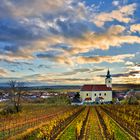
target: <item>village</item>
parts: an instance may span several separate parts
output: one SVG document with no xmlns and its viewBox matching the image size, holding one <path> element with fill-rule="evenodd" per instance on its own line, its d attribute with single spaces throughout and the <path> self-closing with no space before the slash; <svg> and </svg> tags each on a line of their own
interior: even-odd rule
<svg viewBox="0 0 140 140">
<path fill-rule="evenodd" d="M 138 89 L 130 89 L 122 91 L 113 91 L 112 86 L 112 80 L 111 75 L 109 69 L 105 78 L 105 84 L 91 85 L 86 84 L 80 87 L 81 88 L 77 90 L 73 89 L 75 90 L 68 89 L 67 91 L 62 89 L 58 90 L 42 89 L 25 90 L 24 93 L 21 94 L 21 97 L 23 101 L 27 101 L 36 102 L 36 101 L 41 102 L 47 99 L 58 97 L 64 97 L 70 100 L 71 105 L 83 105 L 102 104 L 119 104 L 124 102 L 130 98 L 134 98 L 134 102 L 138 101 L 140 98 L 140 90 Z M 1 89 L 0 94 L 0 102 L 5 102 L 11 99 L 10 91 L 9 93 L 8 90 Z"/>
</svg>

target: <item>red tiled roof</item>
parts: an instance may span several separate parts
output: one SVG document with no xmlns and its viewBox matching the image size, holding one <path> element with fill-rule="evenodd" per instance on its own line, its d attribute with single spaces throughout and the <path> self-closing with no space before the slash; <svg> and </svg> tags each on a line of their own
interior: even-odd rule
<svg viewBox="0 0 140 140">
<path fill-rule="evenodd" d="M 81 89 L 81 91 L 111 91 L 113 89 L 109 87 L 108 87 L 105 85 L 83 85 Z"/>
</svg>

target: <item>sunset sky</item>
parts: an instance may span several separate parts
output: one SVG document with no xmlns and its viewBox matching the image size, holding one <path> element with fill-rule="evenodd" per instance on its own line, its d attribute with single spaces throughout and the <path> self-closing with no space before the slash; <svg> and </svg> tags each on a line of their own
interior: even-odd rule
<svg viewBox="0 0 140 140">
<path fill-rule="evenodd" d="M 100 84 L 104 84 L 104 77 L 109 67 L 111 72 L 114 84 L 121 83 L 140 83 L 140 0 L 61 0 L 1 0 L 0 3 L 0 84 L 5 83 L 10 80 L 14 80 L 28 82 L 33 85 L 76 85 L 96 83 Z"/>
</svg>

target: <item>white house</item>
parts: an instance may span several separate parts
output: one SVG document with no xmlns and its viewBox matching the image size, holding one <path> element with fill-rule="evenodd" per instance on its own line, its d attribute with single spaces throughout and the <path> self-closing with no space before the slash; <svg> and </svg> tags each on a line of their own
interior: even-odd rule
<svg viewBox="0 0 140 140">
<path fill-rule="evenodd" d="M 108 103 L 112 101 L 112 80 L 109 69 L 108 71 L 105 79 L 105 84 L 103 85 L 83 85 L 80 91 L 80 96 L 83 103 L 92 103 L 96 102 L 101 103 L 103 102 Z"/>
</svg>

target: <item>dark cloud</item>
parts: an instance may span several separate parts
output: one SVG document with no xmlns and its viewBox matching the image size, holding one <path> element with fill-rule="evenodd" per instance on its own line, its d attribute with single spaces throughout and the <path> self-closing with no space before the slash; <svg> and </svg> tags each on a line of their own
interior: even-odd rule
<svg viewBox="0 0 140 140">
<path fill-rule="evenodd" d="M 86 78 L 64 78 L 66 79 L 54 79 L 55 81 L 59 80 L 57 81 L 62 81 L 63 83 L 63 80 L 66 81 L 89 81 L 94 79 Z"/>
<path fill-rule="evenodd" d="M 75 69 L 72 71 L 62 73 L 62 75 L 72 75 L 76 74 L 80 72 L 82 73 L 83 72 L 89 72 L 91 70 L 89 69 L 85 69 L 87 68 L 83 69 Z"/>
<path fill-rule="evenodd" d="M 135 76 L 136 74 L 140 74 L 140 71 L 133 71 L 129 72 L 130 77 L 131 76 Z"/>
<path fill-rule="evenodd" d="M 20 63 L 21 62 L 7 60 L 8 59 L 0 59 L 1 62 L 3 62 L 14 65 L 19 65 Z"/>
<path fill-rule="evenodd" d="M 30 27 L 29 25 L 29 27 L 22 24 L 18 21 L 13 19 L 3 19 L 5 20 L 1 20 L 0 25 L 0 40 L 5 41 L 12 41 L 10 42 L 15 41 L 15 42 L 18 41 L 16 42 L 20 41 L 24 41 L 33 40 L 38 38 L 41 37 L 36 34 L 34 34 L 34 32 L 32 30 L 33 27 Z"/>
<path fill-rule="evenodd" d="M 32 66 L 34 64 L 30 62 L 26 62 L 16 61 L 12 61 L 5 59 L 0 59 L 1 62 L 3 62 L 14 65 L 27 65 Z"/>
<path fill-rule="evenodd" d="M 54 26 L 52 26 L 48 27 L 48 31 L 53 34 L 55 35 L 59 35 L 69 38 L 77 38 L 82 37 L 82 36 L 84 33 L 89 31 L 92 30 L 93 26 L 94 26 L 93 24 L 89 22 L 84 20 L 74 19 L 68 18 L 69 15 L 65 15 L 63 12 L 62 15 L 66 20 L 61 20 L 61 18 L 58 18 L 55 23 L 52 19 L 52 21 L 51 22 L 56 25 Z"/>
<path fill-rule="evenodd" d="M 19 50 L 19 47 L 15 45 L 6 45 L 3 49 L 6 51 L 10 52 L 15 53 Z"/>
<path fill-rule="evenodd" d="M 27 69 L 31 71 L 34 72 L 34 69 L 30 68 Z"/>
<path fill-rule="evenodd" d="M 73 61 L 68 57 L 66 57 L 63 53 L 65 52 L 59 51 L 49 51 L 44 53 L 39 53 L 35 56 L 38 58 L 46 59 L 50 61 L 52 61 L 56 63 L 56 62 L 59 63 L 69 65 L 73 65 Z"/>
<path fill-rule="evenodd" d="M 58 56 L 62 54 L 62 51 L 59 51 L 52 50 L 42 53 L 38 53 L 36 56 L 39 58 L 52 58 Z"/>
<path fill-rule="evenodd" d="M 140 71 L 132 71 L 125 73 L 113 74 L 110 76 L 115 77 L 124 77 L 135 76 L 136 74 L 140 74 Z M 107 75 L 98 75 L 101 77 L 105 77 Z"/>
<path fill-rule="evenodd" d="M 46 79 L 41 81 L 44 82 L 44 81 L 49 83 L 58 82 L 62 83 L 66 82 L 70 83 L 69 82 L 71 83 L 72 82 L 86 82 L 92 80 L 94 80 L 94 78 L 89 79 L 91 78 L 61 78 L 63 79 L 59 78 L 61 79 L 57 78 L 59 79 Z"/>
<path fill-rule="evenodd" d="M 35 65 L 33 63 L 29 62 L 19 62 L 22 64 L 29 65 L 30 66 Z"/>
<path fill-rule="evenodd" d="M 51 47 L 55 49 L 61 49 L 66 51 L 70 51 L 72 48 L 72 47 L 68 45 L 63 43 L 58 43 L 60 44 L 56 44 L 52 46 Z"/>
<path fill-rule="evenodd" d="M 89 31 L 88 27 L 89 28 L 87 24 L 83 21 L 79 22 L 81 21 L 77 21 L 75 22 L 69 19 L 69 20 L 62 21 L 58 19 L 57 22 L 57 24 L 60 29 L 61 36 L 62 35 L 66 37 L 75 37 L 73 38 L 78 37 L 82 37 L 83 33 L 87 32 L 88 31 Z"/>
<path fill-rule="evenodd" d="M 43 65 L 45 64 L 41 64 L 36 67 L 41 68 L 49 68 L 47 69 L 51 68 L 51 66 Z"/>
<path fill-rule="evenodd" d="M 12 15 L 11 9 L 10 9 L 5 1 L 6 0 L 1 0 L 0 5 L 0 16 L 1 18 L 6 17 L 11 17 Z"/>
<path fill-rule="evenodd" d="M 8 84 L 8 81 L 13 80 L 22 81 L 24 79 L 17 77 L 0 77 L 0 80 L 4 81 L 2 82 L 7 82 Z"/>
<path fill-rule="evenodd" d="M 12 72 L 17 72 L 14 70 L 9 70 Z"/>
<path fill-rule="evenodd" d="M 9 17 L 14 16 L 15 18 L 24 17 L 31 17 L 38 16 L 44 13 L 52 13 L 52 8 L 54 12 L 55 11 L 56 11 L 64 9 L 62 7 L 65 3 L 65 1 L 63 0 L 59 1 L 61 0 L 48 1 L 50 0 L 40 0 L 42 1 L 34 0 L 19 0 L 21 1 L 17 0 L 1 0 L 0 11 L 0 16 L 3 17 L 7 16 Z M 2 15 L 1 13 L 2 11 Z"/>
<path fill-rule="evenodd" d="M 84 72 L 88 73 L 100 71 L 105 70 L 101 68 L 90 69 L 88 68 L 82 68 L 80 69 L 75 69 L 72 71 L 62 73 L 62 75 L 73 75 L 79 73 L 84 73 Z"/>
<path fill-rule="evenodd" d="M 41 74 L 35 74 L 31 75 L 28 75 L 21 77 L 24 78 L 26 79 L 27 78 L 36 78 L 41 76 Z"/>
<path fill-rule="evenodd" d="M 140 67 L 140 63 L 137 63 L 134 65 Z"/>
</svg>

